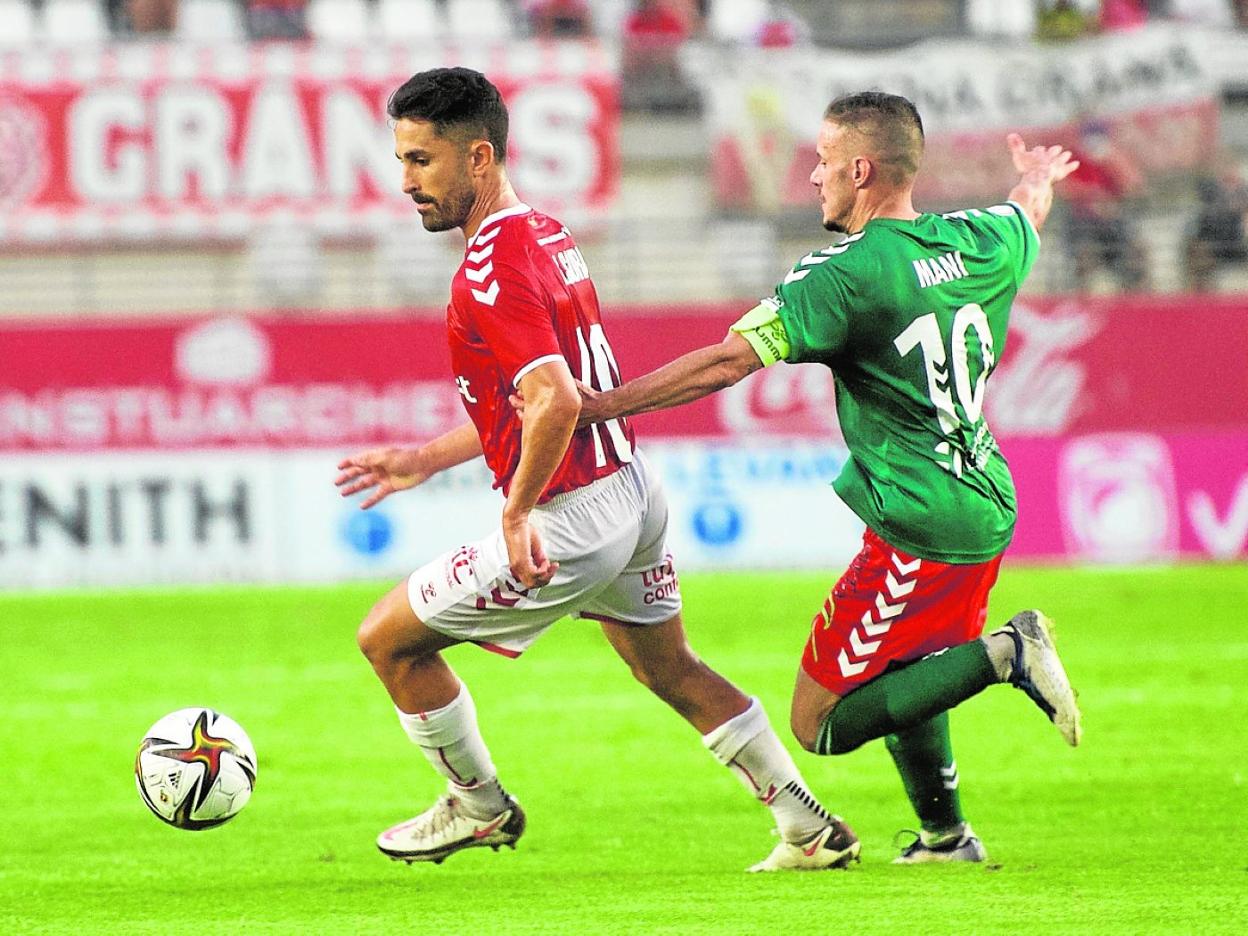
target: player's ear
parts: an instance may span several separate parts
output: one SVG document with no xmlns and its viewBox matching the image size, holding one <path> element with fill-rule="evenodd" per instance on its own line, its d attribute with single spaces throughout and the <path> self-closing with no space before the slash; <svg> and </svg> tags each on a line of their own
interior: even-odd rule
<svg viewBox="0 0 1248 936">
<path fill-rule="evenodd" d="M 496 155 L 492 143 L 487 140 L 475 140 L 470 143 L 468 152 L 470 163 L 470 170 L 475 174 L 483 172 L 496 164 Z"/>
<path fill-rule="evenodd" d="M 872 161 L 867 156 L 858 156 L 853 159 L 851 165 L 851 179 L 856 188 L 865 187 L 874 177 L 877 170 Z"/>
</svg>

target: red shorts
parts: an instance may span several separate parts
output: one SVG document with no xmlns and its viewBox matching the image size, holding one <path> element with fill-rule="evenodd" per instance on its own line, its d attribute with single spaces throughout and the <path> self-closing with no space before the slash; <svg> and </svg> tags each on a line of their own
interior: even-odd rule
<svg viewBox="0 0 1248 936">
<path fill-rule="evenodd" d="M 970 641 L 981 635 L 986 619 L 988 595 L 997 578 L 1002 555 L 980 564 L 947 564 L 913 557 L 889 545 L 869 528 L 864 535 L 864 546 L 835 586 L 812 623 L 812 633 L 803 653 L 802 668 L 812 679 L 840 697 L 882 674 L 891 663 L 912 661 L 933 652 Z"/>
</svg>

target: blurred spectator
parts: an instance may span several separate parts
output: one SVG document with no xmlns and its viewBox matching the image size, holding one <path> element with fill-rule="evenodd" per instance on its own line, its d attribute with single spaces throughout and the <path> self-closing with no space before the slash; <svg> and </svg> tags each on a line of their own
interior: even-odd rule
<svg viewBox="0 0 1248 936">
<path fill-rule="evenodd" d="M 1066 195 L 1069 205 L 1067 235 L 1075 266 L 1076 287 L 1083 292 L 1091 289 L 1094 275 L 1101 268 L 1107 269 L 1115 275 L 1121 288 L 1132 292 L 1148 289 L 1147 257 L 1139 236 L 1131 198 L 1143 189 L 1143 174 L 1127 152 L 1115 144 L 1109 125 L 1102 120 L 1088 120 L 1081 125 L 1079 141 L 1070 148 L 1081 166 L 1066 182 Z"/>
<path fill-rule="evenodd" d="M 1071 0 L 1052 0 L 1052 2 L 1044 2 L 1037 16 L 1036 37 L 1041 40 L 1052 41 L 1063 41 L 1077 38 L 1094 31 L 1094 21 Z"/>
<path fill-rule="evenodd" d="M 307 37 L 306 18 L 306 0 L 245 0 L 246 4 L 248 34 L 254 39 L 301 39 Z"/>
<path fill-rule="evenodd" d="M 696 108 L 698 101 L 697 92 L 689 85 L 682 72 L 678 57 L 680 46 L 699 28 L 696 7 L 690 0 L 639 0 L 623 25 L 622 101 L 624 108 L 657 111 L 686 112 Z"/>
<path fill-rule="evenodd" d="M 669 46 L 679 45 L 694 32 L 696 13 L 691 5 L 683 0 L 638 0 L 632 12 L 624 21 L 624 38 L 635 45 Z"/>
<path fill-rule="evenodd" d="M 125 7 L 130 29 L 133 33 L 143 35 L 169 35 L 175 30 L 177 18 L 177 0 L 126 0 Z"/>
<path fill-rule="evenodd" d="M 1099 21 L 1100 28 L 1107 32 L 1127 30 L 1137 28 L 1147 22 L 1149 15 L 1146 3 L 1142 0 L 1102 0 Z"/>
<path fill-rule="evenodd" d="M 590 10 L 586 0 L 525 0 L 524 9 L 534 35 L 545 38 L 579 38 L 592 34 Z"/>
<path fill-rule="evenodd" d="M 754 45 L 765 48 L 778 48 L 789 47 L 807 42 L 810 36 L 810 30 L 807 24 L 789 7 L 774 2 L 768 4 L 767 13 L 753 35 Z"/>
<path fill-rule="evenodd" d="M 1189 290 L 1204 292 L 1210 289 L 1216 269 L 1220 264 L 1235 263 L 1241 264 L 1248 260 L 1248 241 L 1245 237 L 1245 222 L 1248 217 L 1248 189 L 1237 167 L 1228 161 L 1222 169 L 1196 179 L 1198 210 L 1189 229 L 1185 244 L 1186 270 Z"/>
</svg>

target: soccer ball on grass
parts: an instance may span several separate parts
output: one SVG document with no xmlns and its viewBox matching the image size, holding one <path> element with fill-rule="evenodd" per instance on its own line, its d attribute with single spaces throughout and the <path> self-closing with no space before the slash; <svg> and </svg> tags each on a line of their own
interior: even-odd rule
<svg viewBox="0 0 1248 936">
<path fill-rule="evenodd" d="M 184 708 L 164 716 L 149 729 L 140 746 L 135 763 L 135 776 L 140 796 L 151 811 L 164 822 L 182 829 L 199 830 L 222 824 L 237 814 L 249 800 L 257 775 L 257 760 L 254 747 L 246 733 L 235 721 L 209 708 Z"/>
</svg>

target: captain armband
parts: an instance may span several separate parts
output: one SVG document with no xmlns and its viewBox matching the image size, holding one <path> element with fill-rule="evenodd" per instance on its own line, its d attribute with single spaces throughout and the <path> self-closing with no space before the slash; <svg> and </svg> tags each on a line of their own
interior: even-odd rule
<svg viewBox="0 0 1248 936">
<path fill-rule="evenodd" d="M 790 340 L 779 314 L 780 301 L 769 297 L 747 312 L 730 327 L 730 331 L 740 334 L 754 350 L 765 367 L 783 360 L 787 360 L 791 352 Z"/>
</svg>

